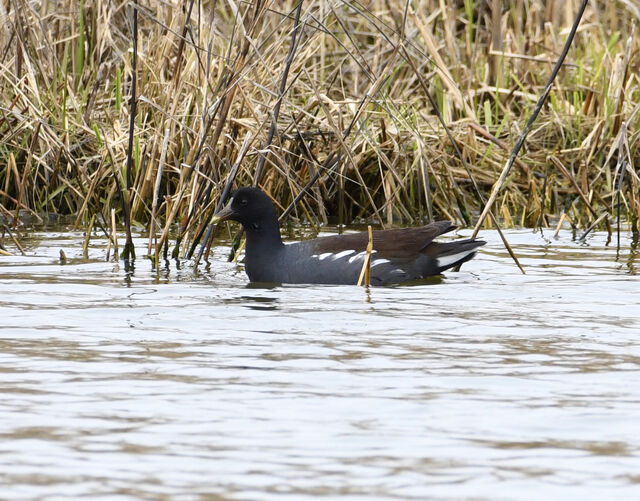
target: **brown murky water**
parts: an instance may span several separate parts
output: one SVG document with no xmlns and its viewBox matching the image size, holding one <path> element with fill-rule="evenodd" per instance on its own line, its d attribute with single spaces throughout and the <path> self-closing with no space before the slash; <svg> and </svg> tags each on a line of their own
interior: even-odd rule
<svg viewBox="0 0 640 501">
<path fill-rule="evenodd" d="M 227 247 L 218 246 L 212 267 L 195 274 L 189 263 L 155 272 L 148 261 L 138 258 L 134 272 L 104 261 L 104 242 L 94 241 L 88 261 L 81 259 L 82 234 L 63 232 L 35 233 L 27 243 L 27 256 L 0 257 L 0 498 L 13 500 L 112 499 L 303 500 L 307 499 L 524 500 L 627 500 L 640 498 L 640 260 L 627 237 L 620 258 L 599 233 L 578 244 L 565 232 L 556 241 L 525 230 L 507 233 L 529 274 L 520 275 L 493 232 L 482 233 L 489 243 L 460 273 L 450 273 L 440 283 L 366 290 L 355 287 L 301 286 L 250 288 L 242 271 L 225 260 Z M 59 264 L 59 249 L 65 249 L 69 264 Z"/>
</svg>

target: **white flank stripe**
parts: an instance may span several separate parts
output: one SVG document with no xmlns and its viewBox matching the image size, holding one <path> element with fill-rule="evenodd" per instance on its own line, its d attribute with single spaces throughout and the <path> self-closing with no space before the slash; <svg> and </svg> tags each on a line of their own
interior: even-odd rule
<svg viewBox="0 0 640 501">
<path fill-rule="evenodd" d="M 354 261 L 362 260 L 366 254 L 366 251 L 363 251 L 351 257 L 348 262 L 351 263 L 356 262 Z"/>
<path fill-rule="evenodd" d="M 346 251 L 342 251 L 334 255 L 332 259 L 335 260 L 337 260 L 355 253 L 355 250 L 344 250 Z"/>
<path fill-rule="evenodd" d="M 438 267 L 442 268 L 449 266 L 454 263 L 462 259 L 473 252 L 475 250 L 468 250 L 463 252 L 455 254 L 444 256 L 437 258 Z"/>
<path fill-rule="evenodd" d="M 391 261 L 387 259 L 384 259 L 380 258 L 382 259 L 377 259 L 372 261 L 371 266 L 371 268 L 381 264 L 390 263 Z"/>
<path fill-rule="evenodd" d="M 333 255 L 333 253 L 323 253 L 318 256 L 318 259 L 322 261 L 323 260 Z"/>
</svg>

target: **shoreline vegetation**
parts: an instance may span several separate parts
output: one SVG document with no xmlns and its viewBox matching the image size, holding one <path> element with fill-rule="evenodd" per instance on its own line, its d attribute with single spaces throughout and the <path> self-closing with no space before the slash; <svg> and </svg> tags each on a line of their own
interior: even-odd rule
<svg viewBox="0 0 640 501">
<path fill-rule="evenodd" d="M 74 227 L 98 230 L 113 239 L 116 222 L 124 224 L 130 241 L 131 224 L 149 233 L 148 255 L 207 256 L 213 233 L 208 222 L 229 188 L 259 183 L 285 215 L 316 226 L 366 221 L 384 227 L 443 219 L 472 227 L 526 124 L 561 53 L 581 3 L 575 0 L 443 1 L 374 0 L 370 2 L 301 1 L 222 1 L 66 0 L 58 2 L 3 0 L 0 4 L 0 221 L 5 221 L 3 234 L 18 226 L 21 213 L 37 219 L 43 214 L 74 215 Z M 582 233 L 597 229 L 640 231 L 640 76 L 640 55 L 637 30 L 640 8 L 628 1 L 589 1 L 563 66 L 482 227 L 559 227 L 565 222 Z"/>
</svg>

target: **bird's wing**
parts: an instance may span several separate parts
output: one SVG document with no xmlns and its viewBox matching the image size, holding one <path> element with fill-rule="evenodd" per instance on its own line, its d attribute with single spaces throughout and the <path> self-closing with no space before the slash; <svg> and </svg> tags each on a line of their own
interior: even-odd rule
<svg viewBox="0 0 640 501">
<path fill-rule="evenodd" d="M 381 230 L 373 231 L 373 247 L 380 256 L 400 258 L 414 256 L 423 250 L 438 236 L 454 229 L 454 225 L 447 221 L 438 221 L 422 227 L 410 228 Z M 336 253 L 348 250 L 360 252 L 365 250 L 368 242 L 368 232 L 360 232 L 362 233 L 346 234 L 319 238 L 304 242 L 314 249 L 314 253 L 320 254 L 325 253 Z"/>
</svg>

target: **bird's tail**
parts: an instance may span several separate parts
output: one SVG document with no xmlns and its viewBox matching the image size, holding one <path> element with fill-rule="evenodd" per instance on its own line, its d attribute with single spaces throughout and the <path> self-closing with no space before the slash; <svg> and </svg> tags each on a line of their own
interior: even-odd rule
<svg viewBox="0 0 640 501">
<path fill-rule="evenodd" d="M 468 261 L 474 257 L 477 248 L 487 243 L 483 240 L 469 239 L 464 240 L 460 240 L 448 242 L 438 242 L 437 254 L 436 254 L 438 273 L 441 273 L 446 270 L 454 267 Z"/>
</svg>

